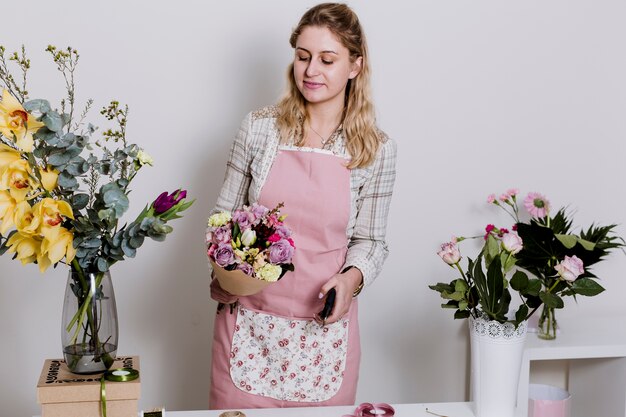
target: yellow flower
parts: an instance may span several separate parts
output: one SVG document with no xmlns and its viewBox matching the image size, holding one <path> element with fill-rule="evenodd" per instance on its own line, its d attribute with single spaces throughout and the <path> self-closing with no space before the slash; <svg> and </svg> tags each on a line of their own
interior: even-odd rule
<svg viewBox="0 0 626 417">
<path fill-rule="evenodd" d="M 27 201 L 22 201 L 16 204 L 14 215 L 14 222 L 18 231 L 24 235 L 39 235 L 38 231 L 41 224 L 41 219 L 38 217 L 36 217 L 33 209 Z"/>
<path fill-rule="evenodd" d="M 14 224 L 14 213 L 17 203 L 15 199 L 11 195 L 8 191 L 0 191 L 0 234 L 5 234 Z"/>
<path fill-rule="evenodd" d="M 73 246 L 73 233 L 63 227 L 59 227 L 54 229 L 50 229 L 48 233 L 46 233 L 41 246 L 41 253 L 46 256 L 51 263 L 54 264 L 58 262 L 65 257 L 68 264 L 74 259 L 76 252 L 75 248 Z"/>
<path fill-rule="evenodd" d="M 5 168 L 0 177 L 0 190 L 9 190 L 11 196 L 19 202 L 25 200 L 27 195 L 32 188 L 30 173 L 31 171 L 27 160 L 20 159 L 12 162 Z"/>
<path fill-rule="evenodd" d="M 4 144 L 0 144 L 0 176 L 3 170 L 11 163 L 21 158 L 20 153 L 12 148 Z"/>
<path fill-rule="evenodd" d="M 43 188 L 47 191 L 52 191 L 55 187 L 56 189 L 59 171 L 52 168 L 48 167 L 45 169 L 40 169 L 41 181 Z"/>
<path fill-rule="evenodd" d="M 6 244 L 8 248 L 8 252 L 16 254 L 16 258 L 21 261 L 23 265 L 34 262 L 37 258 L 40 251 L 41 241 L 34 237 L 20 232 L 17 232 L 9 238 Z"/>
<path fill-rule="evenodd" d="M 34 144 L 33 135 L 38 129 L 44 126 L 44 123 L 37 121 L 34 116 L 26 112 L 22 106 L 7 90 L 3 90 L 2 100 L 0 103 L 0 132 L 6 137 L 15 141 L 17 146 L 22 150 L 26 152 L 32 152 Z"/>
<path fill-rule="evenodd" d="M 33 212 L 35 217 L 37 218 L 41 225 L 41 234 L 47 237 L 51 229 L 58 229 L 60 226 L 63 220 L 62 216 L 73 219 L 73 214 L 70 204 L 62 200 L 56 200 L 52 198 L 44 198 L 33 206 Z"/>
<path fill-rule="evenodd" d="M 267 263 L 257 270 L 256 269 L 256 274 L 259 279 L 264 280 L 270 282 L 274 282 L 278 280 L 282 271 L 281 267 L 277 265 L 269 264 L 271 263 Z"/>
</svg>

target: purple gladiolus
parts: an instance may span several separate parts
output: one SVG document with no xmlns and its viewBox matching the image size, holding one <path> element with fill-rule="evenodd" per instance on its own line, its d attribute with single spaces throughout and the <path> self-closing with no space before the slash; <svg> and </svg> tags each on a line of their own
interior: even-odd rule
<svg viewBox="0 0 626 417">
<path fill-rule="evenodd" d="M 153 207 L 156 214 L 161 214 L 165 212 L 173 207 L 186 197 L 187 191 L 178 189 L 170 194 L 166 192 L 161 193 L 153 203 Z"/>
<path fill-rule="evenodd" d="M 287 239 L 282 239 L 270 245 L 269 250 L 269 258 L 270 262 L 274 264 L 287 263 L 291 262 L 291 259 L 294 253 L 294 249 Z"/>
</svg>

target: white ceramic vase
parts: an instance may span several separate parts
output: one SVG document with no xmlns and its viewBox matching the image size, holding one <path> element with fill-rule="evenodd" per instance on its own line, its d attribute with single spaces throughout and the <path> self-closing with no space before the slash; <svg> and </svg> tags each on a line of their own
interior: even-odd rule
<svg viewBox="0 0 626 417">
<path fill-rule="evenodd" d="M 514 417 L 516 407 L 517 391 L 521 364 L 527 332 L 527 323 L 523 322 L 516 328 L 510 323 L 503 324 L 482 317 L 475 319 L 470 317 L 469 321 L 471 345 L 471 386 L 472 398 L 476 417 Z"/>
</svg>

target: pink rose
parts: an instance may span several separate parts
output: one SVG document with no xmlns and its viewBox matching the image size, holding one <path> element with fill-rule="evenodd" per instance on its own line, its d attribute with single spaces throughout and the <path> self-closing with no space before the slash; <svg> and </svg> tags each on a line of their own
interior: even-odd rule
<svg viewBox="0 0 626 417">
<path fill-rule="evenodd" d="M 584 273 L 584 268 L 583 261 L 574 255 L 573 257 L 565 256 L 564 260 L 555 266 L 555 268 L 560 276 L 563 280 L 571 282 L 575 281 L 578 276 Z"/>
<path fill-rule="evenodd" d="M 503 235 L 501 240 L 503 248 L 508 252 L 513 255 L 517 254 L 519 252 L 523 249 L 523 242 L 521 238 L 518 234 L 514 232 L 510 232 Z"/>
<path fill-rule="evenodd" d="M 456 243 L 452 242 L 448 242 L 441 245 L 440 249 L 437 253 L 441 258 L 444 262 L 450 265 L 454 265 L 458 263 L 461 259 L 461 255 Z"/>
</svg>

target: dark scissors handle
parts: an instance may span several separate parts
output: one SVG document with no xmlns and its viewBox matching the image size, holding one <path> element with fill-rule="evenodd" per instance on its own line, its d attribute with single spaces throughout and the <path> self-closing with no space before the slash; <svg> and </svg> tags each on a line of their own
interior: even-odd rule
<svg viewBox="0 0 626 417">
<path fill-rule="evenodd" d="M 325 302 L 323 310 L 319 313 L 319 316 L 325 324 L 326 319 L 331 315 L 333 309 L 336 296 L 336 290 L 332 287 L 327 293 Z"/>
</svg>

